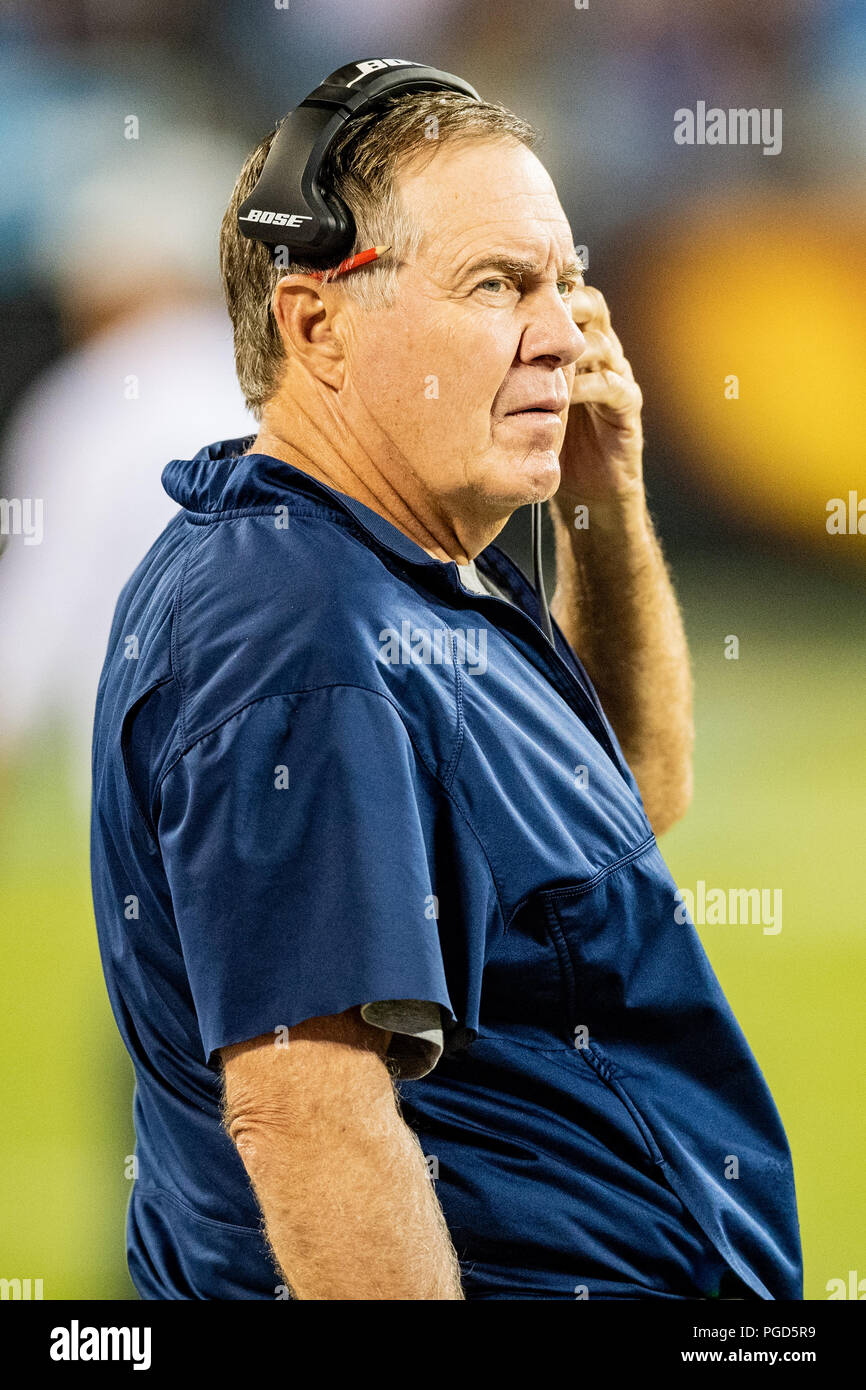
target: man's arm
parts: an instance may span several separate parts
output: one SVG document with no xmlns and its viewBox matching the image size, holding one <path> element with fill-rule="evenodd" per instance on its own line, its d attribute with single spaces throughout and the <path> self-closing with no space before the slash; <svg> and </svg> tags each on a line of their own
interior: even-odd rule
<svg viewBox="0 0 866 1390">
<path fill-rule="evenodd" d="M 573 501 L 551 507 L 556 538 L 557 584 L 550 611 L 586 667 L 639 786 L 648 817 L 657 836 L 662 834 L 683 816 L 691 800 L 694 733 L 690 660 L 680 611 L 647 509 L 642 486 L 622 496 L 588 502 L 588 526 L 575 530 Z"/>
<path fill-rule="evenodd" d="M 289 1029 L 287 1046 L 278 1046 L 272 1033 L 223 1049 L 226 1125 L 246 1168 L 263 1211 L 269 1241 L 294 1297 L 301 1300 L 462 1300 L 459 1267 L 418 1140 L 400 1116 L 385 1056 L 392 1034 L 364 1022 L 357 1007 L 342 1014 L 308 1020 Z"/>
</svg>

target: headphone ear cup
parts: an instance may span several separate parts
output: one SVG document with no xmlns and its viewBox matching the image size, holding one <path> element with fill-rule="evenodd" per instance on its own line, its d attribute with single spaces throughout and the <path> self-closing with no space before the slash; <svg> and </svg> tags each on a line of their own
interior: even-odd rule
<svg viewBox="0 0 866 1390">
<path fill-rule="evenodd" d="M 345 120 L 344 114 L 326 106 L 302 105 L 291 112 L 282 122 L 272 143 L 257 183 L 238 211 L 238 226 L 243 235 L 264 242 L 274 248 L 286 247 L 290 258 L 328 265 L 348 254 L 354 242 L 355 224 L 350 210 L 338 196 L 321 188 L 318 177 L 328 147 Z"/>
</svg>

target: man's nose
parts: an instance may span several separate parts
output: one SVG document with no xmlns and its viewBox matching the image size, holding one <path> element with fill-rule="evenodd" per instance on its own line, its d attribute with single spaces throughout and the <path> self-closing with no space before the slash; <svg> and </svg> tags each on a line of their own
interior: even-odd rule
<svg viewBox="0 0 866 1390">
<path fill-rule="evenodd" d="M 587 345 L 585 336 L 574 320 L 569 302 L 561 296 L 553 285 L 539 290 L 521 340 L 520 360 L 526 362 L 536 362 L 541 358 L 550 359 L 552 365 L 566 367 L 578 361 L 586 351 Z"/>
</svg>

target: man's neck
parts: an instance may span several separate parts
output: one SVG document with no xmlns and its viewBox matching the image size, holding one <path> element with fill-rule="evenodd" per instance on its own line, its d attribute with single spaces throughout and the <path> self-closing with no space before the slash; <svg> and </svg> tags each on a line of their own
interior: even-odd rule
<svg viewBox="0 0 866 1390">
<path fill-rule="evenodd" d="M 437 560 L 467 565 L 472 558 L 452 527 L 442 520 L 435 534 L 418 515 L 420 508 L 413 509 L 369 459 L 357 469 L 338 455 L 331 445 L 315 449 L 320 458 L 315 463 L 306 449 L 263 425 L 247 452 L 265 454 L 288 463 L 331 488 L 353 498 L 380 515 Z M 484 548 L 486 540 L 474 552 Z"/>
</svg>

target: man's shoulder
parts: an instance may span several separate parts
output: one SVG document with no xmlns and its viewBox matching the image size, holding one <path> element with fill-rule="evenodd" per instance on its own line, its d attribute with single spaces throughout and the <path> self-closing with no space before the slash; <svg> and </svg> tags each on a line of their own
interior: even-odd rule
<svg viewBox="0 0 866 1390">
<path fill-rule="evenodd" d="M 362 687 L 393 699 L 381 634 L 431 606 L 400 565 L 369 544 L 353 522 L 312 507 L 282 513 L 278 510 L 219 519 L 206 526 L 196 526 L 176 608 L 172 666 L 183 695 L 184 733 L 188 741 L 244 706 L 260 699 L 336 685 Z"/>
</svg>

